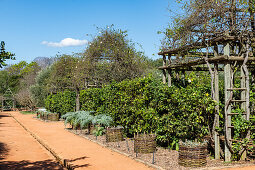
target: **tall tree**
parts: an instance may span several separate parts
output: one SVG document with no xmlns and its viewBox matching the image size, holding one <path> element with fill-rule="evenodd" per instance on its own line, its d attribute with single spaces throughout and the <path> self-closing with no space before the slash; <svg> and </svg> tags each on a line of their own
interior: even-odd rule
<svg viewBox="0 0 255 170">
<path fill-rule="evenodd" d="M 98 28 L 99 35 L 93 38 L 88 47 L 85 51 L 84 56 L 85 61 L 85 65 L 89 73 L 89 77 L 90 81 L 99 82 L 97 83 L 103 84 L 108 83 L 112 81 L 121 81 L 125 79 L 131 79 L 140 76 L 145 72 L 146 64 L 146 58 L 143 53 L 136 50 L 135 47 L 135 43 L 134 43 L 126 37 L 128 36 L 127 31 L 123 31 L 120 29 L 114 29 L 113 26 L 108 27 L 104 28 Z"/>
<path fill-rule="evenodd" d="M 15 59 L 14 56 L 15 55 L 9 52 L 6 52 L 5 49 L 5 45 L 4 41 L 1 41 L 0 52 L 0 68 L 4 67 L 2 66 L 6 66 L 5 60 L 6 61 L 8 59 Z"/>
</svg>

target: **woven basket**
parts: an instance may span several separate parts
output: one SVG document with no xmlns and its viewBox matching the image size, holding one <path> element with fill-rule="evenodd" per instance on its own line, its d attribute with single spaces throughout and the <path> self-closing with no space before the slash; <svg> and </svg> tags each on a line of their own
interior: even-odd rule
<svg viewBox="0 0 255 170">
<path fill-rule="evenodd" d="M 139 153 L 152 153 L 156 151 L 156 135 L 154 134 L 138 134 L 134 136 L 134 152 Z"/>
<path fill-rule="evenodd" d="M 59 114 L 55 113 L 51 113 L 47 115 L 47 119 L 53 121 L 59 121 Z"/>
<path fill-rule="evenodd" d="M 185 146 L 180 146 L 179 151 L 179 165 L 187 167 L 198 167 L 205 166 L 207 163 L 206 159 L 207 155 L 207 146 L 199 146 L 195 147 Z"/>
<path fill-rule="evenodd" d="M 122 141 L 124 140 L 123 135 L 123 127 L 114 127 L 112 128 L 107 128 L 106 131 L 106 142 L 115 142 Z"/>
</svg>

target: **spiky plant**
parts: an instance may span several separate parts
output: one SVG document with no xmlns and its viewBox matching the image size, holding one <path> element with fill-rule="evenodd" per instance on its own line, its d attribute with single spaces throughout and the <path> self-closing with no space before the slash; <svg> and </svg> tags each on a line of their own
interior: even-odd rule
<svg viewBox="0 0 255 170">
<path fill-rule="evenodd" d="M 63 119 L 65 119 L 65 123 L 64 121 L 66 127 L 67 122 L 68 123 L 73 127 L 74 126 L 74 122 L 76 117 L 78 113 L 76 112 L 68 112 L 60 117 Z"/>
<path fill-rule="evenodd" d="M 68 123 L 74 127 L 74 128 L 81 127 L 81 129 L 85 127 L 93 121 L 91 120 L 95 117 L 92 115 L 93 111 L 77 111 L 75 112 L 69 112 L 62 116 L 61 118 L 65 119 L 65 126 Z"/>
<path fill-rule="evenodd" d="M 103 126 L 107 127 L 112 125 L 113 121 L 112 117 L 109 116 L 105 114 L 98 114 L 100 115 L 96 115 L 92 121 L 92 124 L 97 125 Z"/>
<path fill-rule="evenodd" d="M 91 113 L 93 112 L 89 111 L 82 111 L 79 115 L 77 122 L 79 122 L 79 124 L 81 128 L 82 129 L 90 124 L 91 124 L 92 121 L 94 117 Z"/>
</svg>

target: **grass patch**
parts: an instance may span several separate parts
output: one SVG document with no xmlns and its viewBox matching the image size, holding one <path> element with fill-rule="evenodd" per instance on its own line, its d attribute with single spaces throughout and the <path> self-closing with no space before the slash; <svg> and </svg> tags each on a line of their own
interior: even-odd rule
<svg viewBox="0 0 255 170">
<path fill-rule="evenodd" d="M 33 111 L 20 111 L 20 113 L 25 114 L 37 114 Z"/>
</svg>

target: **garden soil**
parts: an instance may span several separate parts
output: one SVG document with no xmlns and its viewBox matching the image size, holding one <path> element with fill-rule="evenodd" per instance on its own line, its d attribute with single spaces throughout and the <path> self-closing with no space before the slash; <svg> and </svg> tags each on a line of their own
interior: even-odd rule
<svg viewBox="0 0 255 170">
<path fill-rule="evenodd" d="M 62 159 L 65 159 L 68 164 L 73 168 L 78 169 L 112 170 L 143 170 L 152 169 L 144 164 L 136 161 L 126 156 L 122 155 L 83 138 L 67 131 L 65 129 L 64 123 L 60 121 L 58 122 L 46 122 L 33 118 L 36 115 L 25 115 L 18 112 L 2 112 L 0 121 L 0 142 L 1 142 L 11 149 L 6 151 L 5 159 L 0 160 L 1 164 L 5 161 L 16 161 L 16 164 L 24 160 L 31 162 L 36 162 L 44 160 L 48 162 L 53 160 L 42 147 L 15 121 L 15 119 L 23 125 L 26 129 L 37 137 Z M 44 168 L 47 169 L 55 169 L 53 168 Z M 14 118 L 8 116 L 10 115 L 14 117 Z M 10 130 L 12 126 L 13 130 Z"/>
</svg>

